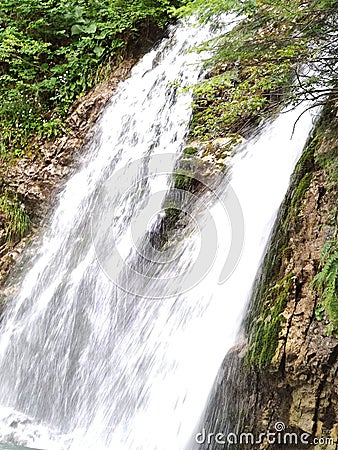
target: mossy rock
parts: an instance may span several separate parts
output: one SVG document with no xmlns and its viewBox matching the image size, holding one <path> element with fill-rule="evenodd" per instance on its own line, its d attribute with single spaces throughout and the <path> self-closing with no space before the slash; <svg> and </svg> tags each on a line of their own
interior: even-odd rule
<svg viewBox="0 0 338 450">
<path fill-rule="evenodd" d="M 283 313 L 287 303 L 288 296 L 292 288 L 293 282 L 293 274 L 289 274 L 267 290 L 264 302 L 264 309 L 253 324 L 249 344 L 249 348 L 246 356 L 247 364 L 257 366 L 262 369 L 270 364 L 276 352 L 278 345 L 279 336 L 281 329 L 281 325 L 285 320 Z"/>
<path fill-rule="evenodd" d="M 184 155 L 193 156 L 197 155 L 199 151 L 197 148 L 193 147 L 186 147 L 183 151 Z"/>
</svg>

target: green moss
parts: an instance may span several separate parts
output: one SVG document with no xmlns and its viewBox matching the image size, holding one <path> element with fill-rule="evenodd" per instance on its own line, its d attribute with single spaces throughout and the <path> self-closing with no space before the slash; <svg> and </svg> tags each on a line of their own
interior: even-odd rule
<svg viewBox="0 0 338 450">
<path fill-rule="evenodd" d="M 179 241 L 179 236 L 177 233 L 180 228 L 184 228 L 186 225 L 186 219 L 188 216 L 188 214 L 177 206 L 174 201 L 168 200 L 164 202 L 164 214 L 157 229 L 153 234 L 151 238 L 152 244 L 156 249 L 161 251 L 165 248 L 172 245 L 177 245 Z"/>
<path fill-rule="evenodd" d="M 329 321 L 328 332 L 329 334 L 334 333 L 336 336 L 338 332 L 338 247 L 338 240 L 336 239 L 325 244 L 322 251 L 321 262 L 321 271 L 313 278 L 312 287 L 316 287 L 320 295 L 321 299 L 320 307 L 324 308 Z"/>
<path fill-rule="evenodd" d="M 257 333 L 256 317 L 264 318 L 259 320 L 265 320 L 266 314 L 264 312 L 272 307 L 269 303 L 271 295 L 270 288 L 276 284 L 283 276 L 280 272 L 283 259 L 291 257 L 291 250 L 289 243 L 289 233 L 294 227 L 298 219 L 298 212 L 305 194 L 309 186 L 314 168 L 314 155 L 320 144 L 322 139 L 320 126 L 321 120 L 317 125 L 315 134 L 310 139 L 300 159 L 297 164 L 291 180 L 290 186 L 279 212 L 272 234 L 269 250 L 266 255 L 263 262 L 261 275 L 254 288 L 253 299 L 248 315 L 245 322 L 245 327 L 251 342 L 255 340 L 254 334 L 257 338 L 264 336 L 266 330 L 271 339 L 272 330 L 275 330 L 275 335 L 279 332 L 278 323 L 280 326 L 280 322 L 273 321 L 271 325 L 264 326 L 261 324 L 259 333 Z M 254 355 L 257 363 L 257 351 L 253 352 L 251 345 L 250 356 Z M 270 358 L 262 356 L 261 361 L 266 363 Z M 268 353 L 271 357 L 271 351 L 265 350 L 263 354 Z M 263 344 L 257 343 L 258 347 L 263 348 Z M 275 345 L 269 344 L 271 349 Z M 278 308 L 275 311 L 278 317 Z M 272 342 L 276 341 L 272 338 Z"/>
<path fill-rule="evenodd" d="M 312 282 L 312 287 L 317 289 L 321 301 L 316 309 L 321 312 L 318 317 L 324 317 L 324 311 L 326 317 L 329 321 L 328 332 L 330 334 L 338 335 L 338 261 L 337 214 L 338 202 L 336 201 L 331 215 L 327 220 L 326 224 L 333 234 L 334 238 L 324 244 L 321 254 L 321 258 L 318 271 Z M 326 178 L 325 185 L 326 195 L 336 197 L 338 178 L 338 143 L 337 120 L 337 113 L 330 103 L 325 107 L 324 114 L 324 118 L 320 125 L 322 136 L 321 144 L 324 143 L 324 150 L 317 153 L 315 159 L 316 164 Z"/>
<path fill-rule="evenodd" d="M 290 258 L 290 257 L 292 253 L 292 248 L 289 246 L 287 246 L 282 249 L 282 255 L 283 259 L 284 257 L 286 258 Z"/>
<path fill-rule="evenodd" d="M 268 366 L 276 352 L 281 325 L 284 319 L 282 314 L 286 306 L 288 293 L 291 286 L 291 273 L 280 280 L 280 269 L 283 259 L 291 256 L 291 249 L 289 245 L 289 234 L 297 222 L 300 209 L 306 193 L 310 185 L 315 164 L 315 155 L 321 145 L 323 137 L 323 131 L 324 115 L 317 125 L 314 135 L 310 139 L 300 159 L 297 164 L 291 181 L 291 185 L 281 208 L 273 234 L 269 250 L 264 261 L 261 276 L 255 288 L 253 304 L 246 323 L 246 327 L 249 338 L 249 349 L 247 355 L 247 362 L 260 368 Z"/>
<path fill-rule="evenodd" d="M 286 306 L 288 295 L 292 285 L 292 274 L 289 274 L 273 286 L 268 289 L 264 301 L 264 310 L 262 315 L 253 326 L 247 354 L 247 361 L 250 365 L 254 365 L 264 369 L 271 361 L 275 354 L 278 344 L 279 335 L 281 328 L 281 324 L 285 319 L 282 314 Z"/>
<path fill-rule="evenodd" d="M 196 155 L 198 153 L 198 149 L 193 147 L 188 147 L 183 150 L 183 153 L 186 155 L 192 156 L 190 155 Z"/>
<path fill-rule="evenodd" d="M 314 135 L 309 140 L 305 149 L 296 166 L 291 182 L 291 186 L 288 192 L 282 208 L 283 211 L 281 219 L 280 240 L 282 241 L 280 255 L 282 255 L 283 246 L 287 247 L 287 235 L 291 226 L 295 225 L 298 219 L 300 210 L 306 194 L 310 186 L 312 178 L 312 174 L 315 168 L 315 158 L 314 156 L 321 144 L 323 138 L 320 123 L 322 122 L 319 122 Z"/>
<path fill-rule="evenodd" d="M 313 146 L 315 155 L 314 160 L 317 167 L 323 170 L 328 179 L 328 183 L 326 183 L 326 188 L 335 191 L 338 183 L 338 147 L 337 118 L 337 110 L 332 106 L 332 102 L 336 98 L 333 95 L 325 106 L 320 120 L 316 128 L 316 135 L 308 147 Z M 325 152 L 318 151 L 323 144 L 325 145 Z"/>
<path fill-rule="evenodd" d="M 167 231 L 171 230 L 176 224 L 179 219 L 181 214 L 182 214 L 182 211 L 174 206 L 172 206 L 166 205 L 165 210 L 164 208 L 165 216 L 165 220 Z"/>
<path fill-rule="evenodd" d="M 194 179 L 189 171 L 186 171 L 182 169 L 181 170 L 174 172 L 173 177 L 174 188 L 177 189 L 189 191 L 193 190 Z"/>
<path fill-rule="evenodd" d="M 316 159 L 316 163 L 325 170 L 327 176 L 329 181 L 328 186 L 329 189 L 336 189 L 338 182 L 338 141 L 336 136 L 336 139 L 333 139 L 326 144 L 330 149 L 330 151 L 317 155 Z"/>
<path fill-rule="evenodd" d="M 247 362 L 261 368 L 268 366 L 276 351 L 280 330 L 284 319 L 282 314 L 287 301 L 287 293 L 291 285 L 291 278 L 284 278 L 284 262 L 292 256 L 292 250 L 289 243 L 293 233 L 297 231 L 299 216 L 299 212 L 312 179 L 313 171 L 320 171 L 326 179 L 324 186 L 327 195 L 336 196 L 337 184 L 328 183 L 330 170 L 334 165 L 338 138 L 336 113 L 329 102 L 324 109 L 321 117 L 316 126 L 314 133 L 310 138 L 293 174 L 290 187 L 279 212 L 272 236 L 269 250 L 263 262 L 262 271 L 254 289 L 253 299 L 244 325 L 248 335 L 249 345 L 247 356 Z M 330 247 L 323 254 L 319 273 L 315 278 L 313 284 L 317 289 L 321 297 L 321 301 L 316 310 L 315 314 L 318 320 L 323 320 L 324 316 L 331 321 L 327 332 L 337 334 L 338 330 L 338 308 L 337 289 L 338 269 L 337 238 L 334 242 L 326 245 Z M 333 209 L 332 218 L 327 219 L 324 225 L 336 233 L 337 228 L 336 217 L 337 204 Z"/>
<path fill-rule="evenodd" d="M 303 200 L 306 193 L 309 188 L 312 179 L 312 175 L 311 173 L 307 173 L 301 180 L 298 185 L 293 196 L 291 204 L 291 208 L 294 216 L 295 218 L 299 213 L 300 208 Z"/>
<path fill-rule="evenodd" d="M 320 146 L 322 142 L 323 137 L 321 129 L 320 123 L 319 123 L 314 136 L 311 137 L 298 162 L 296 166 L 295 173 L 302 177 L 308 172 L 313 170 L 314 162 L 315 161 L 314 156 Z"/>
</svg>

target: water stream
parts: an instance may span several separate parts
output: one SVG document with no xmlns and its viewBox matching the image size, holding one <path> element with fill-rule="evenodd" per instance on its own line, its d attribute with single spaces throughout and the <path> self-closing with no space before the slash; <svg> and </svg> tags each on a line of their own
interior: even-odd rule
<svg viewBox="0 0 338 450">
<path fill-rule="evenodd" d="M 245 235 L 241 257 L 233 262 L 233 274 L 223 283 L 219 283 L 226 256 L 236 233 L 227 204 L 229 185 L 225 182 L 220 197 L 201 210 L 188 232 L 182 230 L 178 246 L 173 246 L 163 259 L 152 261 L 153 254 L 141 255 L 137 244 L 158 222 L 155 213 L 160 211 L 173 178 L 169 176 L 185 144 L 191 116 L 191 93 L 180 93 L 178 87 L 194 84 L 201 75 L 201 55 L 186 52 L 218 31 L 181 24 L 170 31 L 170 36 L 141 60 L 128 80 L 122 83 L 100 118 L 92 143 L 81 168 L 66 184 L 34 262 L 23 278 L 20 289 L 8 306 L 1 324 L 0 362 L 0 448 L 16 448 L 12 444 L 40 449 L 190 450 L 193 434 L 203 413 L 210 390 L 225 353 L 234 343 L 252 285 L 279 207 L 286 192 L 291 174 L 313 125 L 313 115 L 309 112 L 303 115 L 291 139 L 293 124 L 306 105 L 299 106 L 296 110 L 282 114 L 253 139 L 240 146 L 230 164 L 229 177 L 244 219 Z M 113 241 L 106 233 L 113 231 Z"/>
</svg>

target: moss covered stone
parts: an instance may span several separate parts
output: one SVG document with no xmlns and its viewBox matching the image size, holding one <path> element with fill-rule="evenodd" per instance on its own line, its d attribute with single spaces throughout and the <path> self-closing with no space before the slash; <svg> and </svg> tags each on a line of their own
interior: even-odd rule
<svg viewBox="0 0 338 450">
<path fill-rule="evenodd" d="M 262 314 L 254 325 L 247 355 L 247 360 L 249 364 L 257 365 L 261 368 L 266 367 L 271 361 L 276 351 L 282 322 L 285 321 L 283 314 L 292 285 L 292 274 L 289 274 L 272 287 L 268 289 L 264 303 L 264 308 Z"/>
</svg>

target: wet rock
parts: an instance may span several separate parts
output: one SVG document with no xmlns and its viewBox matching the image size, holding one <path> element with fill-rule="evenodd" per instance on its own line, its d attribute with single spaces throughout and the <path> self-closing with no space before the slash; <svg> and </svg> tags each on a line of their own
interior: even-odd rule
<svg viewBox="0 0 338 450">
<path fill-rule="evenodd" d="M 255 292 L 255 300 L 252 304 L 245 325 L 250 343 L 256 341 L 254 323 L 261 324 L 265 309 L 273 307 L 278 298 L 271 293 L 271 287 L 291 275 L 293 280 L 286 293 L 286 301 L 281 316 L 277 347 L 271 360 L 265 367 L 259 367 L 259 361 L 247 361 L 238 355 L 232 355 L 231 365 L 227 356 L 210 402 L 205 421 L 207 429 L 215 432 L 236 427 L 241 430 L 254 430 L 263 432 L 278 422 L 284 422 L 287 431 L 294 431 L 299 437 L 304 431 L 313 437 L 334 439 L 333 443 L 329 442 L 312 446 L 316 449 L 338 449 L 338 339 L 328 331 L 329 320 L 325 311 L 318 315 L 318 309 L 321 305 L 321 298 L 312 286 L 313 277 L 318 273 L 322 248 L 326 242 L 337 237 L 337 186 L 332 184 L 329 161 L 335 162 L 338 154 L 338 121 L 329 114 L 319 124 L 317 130 L 320 138 L 309 143 L 312 153 L 306 149 L 293 177 L 293 182 L 279 214 L 279 220 L 272 238 L 270 249 L 266 257 Z M 308 172 L 311 176 L 310 183 L 296 203 L 293 199 L 301 181 Z M 256 446 L 254 450 L 286 448 L 266 443 Z M 310 448 L 299 445 L 291 448 Z M 252 449 L 251 445 L 242 448 Z"/>
<path fill-rule="evenodd" d="M 233 135 L 232 137 L 224 138 L 218 138 L 213 140 L 205 141 L 191 141 L 188 145 L 183 152 L 186 155 L 192 155 L 198 158 L 203 162 L 212 165 L 213 168 L 219 168 L 221 169 L 225 167 L 227 158 L 233 154 L 234 147 L 245 141 L 243 137 L 239 135 Z"/>
</svg>

